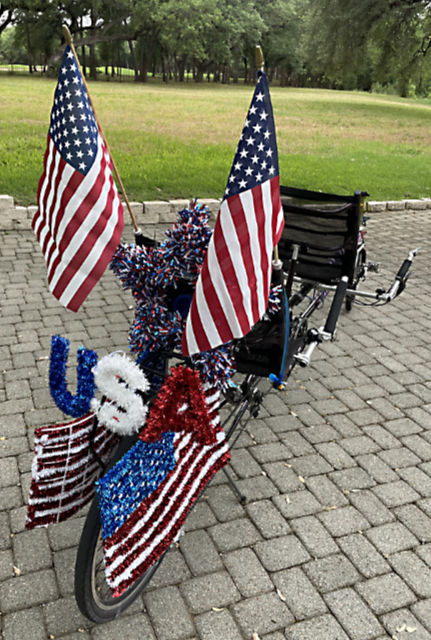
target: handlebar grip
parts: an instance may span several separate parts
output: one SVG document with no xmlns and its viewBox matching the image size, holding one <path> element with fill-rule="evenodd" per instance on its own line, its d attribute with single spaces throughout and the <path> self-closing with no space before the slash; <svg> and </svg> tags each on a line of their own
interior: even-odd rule
<svg viewBox="0 0 431 640">
<path fill-rule="evenodd" d="M 325 332 L 332 335 L 334 333 L 338 319 L 345 296 L 348 286 L 348 280 L 347 276 L 343 276 L 337 286 L 335 293 L 326 322 L 324 328 Z"/>
<path fill-rule="evenodd" d="M 405 259 L 402 264 L 396 276 L 396 280 L 403 280 L 407 273 L 412 263 L 413 262 L 409 259 Z"/>
</svg>

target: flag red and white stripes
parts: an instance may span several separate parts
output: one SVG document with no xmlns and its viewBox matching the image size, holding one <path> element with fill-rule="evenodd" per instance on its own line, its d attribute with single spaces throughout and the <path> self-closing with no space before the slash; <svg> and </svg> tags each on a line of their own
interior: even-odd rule
<svg viewBox="0 0 431 640">
<path fill-rule="evenodd" d="M 230 453 L 220 422 L 218 411 L 219 403 L 219 391 L 208 385 L 204 385 L 205 401 L 208 408 L 210 424 L 215 436 L 212 444 L 205 444 L 196 438 L 194 432 L 186 430 L 173 434 L 173 452 L 175 464 L 156 488 L 131 512 L 121 525 L 103 539 L 106 578 L 114 596 L 119 596 L 150 567 L 159 559 L 177 537 L 191 508 L 212 476 L 230 460 Z M 114 467 L 111 471 L 111 475 L 101 479 L 98 484 L 99 505 L 107 504 L 107 509 L 113 509 L 119 501 L 125 509 L 125 492 L 120 489 L 113 480 Z M 129 475 L 133 474 L 135 467 L 126 457 L 116 465 L 120 470 L 123 465 L 130 470 Z M 104 518 L 111 518 L 110 514 L 101 508 L 102 532 L 104 528 Z M 150 478 L 140 482 L 152 482 Z M 133 454 L 132 450 L 125 455 Z"/>
<path fill-rule="evenodd" d="M 280 197 L 278 163 L 275 130 L 267 78 L 261 71 L 236 153 L 219 213 L 203 267 L 198 280 L 183 336 L 182 350 L 185 356 L 214 348 L 235 338 L 243 337 L 265 313 L 268 301 L 272 266 L 272 254 L 282 232 L 284 221 Z"/>
<path fill-rule="evenodd" d="M 61 66 L 51 114 L 51 120 L 44 160 L 44 170 L 38 187 L 38 209 L 33 219 L 32 225 L 46 262 L 49 288 L 53 294 L 64 306 L 73 311 L 77 311 L 105 270 L 120 240 L 123 227 L 123 208 L 112 174 L 112 163 L 95 118 L 78 64 L 71 48 L 66 47 Z"/>
<path fill-rule="evenodd" d="M 93 431 L 94 415 L 91 413 L 70 422 L 44 426 L 35 429 L 34 456 L 32 467 L 32 475 L 27 512 L 26 528 L 33 528 L 63 521 L 69 518 L 91 500 L 95 492 L 95 482 L 101 473 L 101 468 L 90 450 L 90 440 Z M 113 450 L 118 443 L 118 436 L 99 425 L 94 436 L 93 447 L 98 456 L 105 462 L 109 459 Z"/>
</svg>

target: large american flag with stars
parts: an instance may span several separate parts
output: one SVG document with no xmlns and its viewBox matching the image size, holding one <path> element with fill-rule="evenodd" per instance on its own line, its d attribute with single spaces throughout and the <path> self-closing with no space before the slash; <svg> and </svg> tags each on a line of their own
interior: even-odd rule
<svg viewBox="0 0 431 640">
<path fill-rule="evenodd" d="M 284 221 L 280 197 L 278 158 L 275 128 L 267 76 L 260 70 L 256 87 L 236 152 L 219 213 L 203 267 L 198 280 L 183 336 L 183 354 L 189 355 L 214 348 L 235 338 L 243 337 L 267 310 L 272 266 L 272 254 L 282 232 Z"/>
<path fill-rule="evenodd" d="M 93 112 L 77 60 L 71 47 L 67 45 L 62 60 L 52 109 L 44 162 L 44 170 L 38 186 L 38 209 L 32 221 L 32 226 L 39 242 L 47 265 L 49 287 L 54 296 L 68 309 L 77 311 L 105 270 L 120 240 L 123 227 L 123 209 L 112 174 L 112 162 Z"/>
</svg>

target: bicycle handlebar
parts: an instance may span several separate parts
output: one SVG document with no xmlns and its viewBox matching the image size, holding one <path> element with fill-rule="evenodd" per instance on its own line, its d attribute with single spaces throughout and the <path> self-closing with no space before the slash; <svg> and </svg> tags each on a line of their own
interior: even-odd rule
<svg viewBox="0 0 431 640">
<path fill-rule="evenodd" d="M 388 292 L 382 291 L 378 292 L 377 299 L 382 301 L 388 302 L 392 301 L 395 297 L 401 293 L 405 286 L 406 277 L 414 259 L 417 254 L 419 250 L 419 246 L 413 250 L 409 252 L 408 256 L 403 262 L 396 275 L 393 283 L 391 287 Z"/>
</svg>

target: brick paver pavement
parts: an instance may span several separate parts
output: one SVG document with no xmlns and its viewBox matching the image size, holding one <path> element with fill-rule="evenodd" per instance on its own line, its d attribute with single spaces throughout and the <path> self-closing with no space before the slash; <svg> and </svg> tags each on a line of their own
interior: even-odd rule
<svg viewBox="0 0 431 640">
<path fill-rule="evenodd" d="M 133 640 L 317 640 L 368 640 L 386 638 L 421 640 L 431 637 L 431 260 L 431 210 L 375 213 L 368 225 L 367 243 L 370 257 L 384 262 L 379 281 L 383 286 L 411 247 L 422 246 L 406 292 L 392 304 L 381 308 L 355 306 L 349 314 L 342 312 L 336 341 L 315 352 L 310 368 L 294 370 L 287 392 L 272 395 L 233 453 L 232 467 L 249 499 L 245 508 L 237 503 L 223 475 L 219 474 L 189 518 L 181 543 L 170 551 L 149 588 L 122 617 L 104 626 L 92 625 L 79 614 L 73 596 L 74 559 L 84 517 L 80 515 L 69 522 L 29 532 L 24 530 L 25 507 L 30 477 L 33 427 L 62 417 L 47 390 L 47 372 L 50 338 L 55 332 L 70 338 L 72 355 L 81 343 L 102 355 L 127 345 L 127 331 L 132 318 L 132 303 L 108 271 L 77 315 L 65 312 L 47 290 L 42 257 L 21 208 L 15 229 L 1 231 L 0 410 L 0 601 L 2 639 Z M 369 287 L 376 286 L 374 276 L 367 281 Z"/>
</svg>

